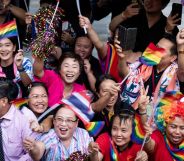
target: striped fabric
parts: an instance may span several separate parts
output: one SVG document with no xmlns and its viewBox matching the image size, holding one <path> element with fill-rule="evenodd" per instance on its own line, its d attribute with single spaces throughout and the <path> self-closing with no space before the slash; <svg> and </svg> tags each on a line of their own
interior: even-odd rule
<svg viewBox="0 0 184 161">
<path fill-rule="evenodd" d="M 70 146 L 67 150 L 66 148 L 62 143 L 56 134 L 53 128 L 47 133 L 43 134 L 36 139 L 40 141 L 41 141 L 45 144 L 46 150 L 43 157 L 42 158 L 43 161 L 62 161 L 68 158 L 72 153 L 77 151 L 81 151 L 82 154 L 86 153 L 87 155 L 88 151 L 88 146 L 91 141 L 93 141 L 93 138 L 91 138 L 86 130 L 80 128 L 76 128 L 76 131 L 75 131 L 72 139 L 70 145 Z"/>
</svg>

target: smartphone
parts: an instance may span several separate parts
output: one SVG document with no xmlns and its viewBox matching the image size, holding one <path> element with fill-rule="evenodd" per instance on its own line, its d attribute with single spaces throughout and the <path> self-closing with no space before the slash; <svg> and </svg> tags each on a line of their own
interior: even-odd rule
<svg viewBox="0 0 184 161">
<path fill-rule="evenodd" d="M 173 16 L 177 14 L 179 15 L 176 17 L 181 19 L 176 23 L 179 25 L 181 24 L 182 12 L 182 4 L 177 3 L 173 3 L 172 6 L 171 16 Z"/>
<path fill-rule="evenodd" d="M 137 33 L 137 28 L 126 28 L 123 26 L 119 26 L 118 31 L 118 39 L 120 42 L 120 46 L 121 46 L 123 50 L 133 50 L 135 46 L 136 39 Z"/>
<path fill-rule="evenodd" d="M 64 31 L 68 30 L 69 25 L 68 21 L 64 21 L 62 24 L 62 31 Z"/>
</svg>

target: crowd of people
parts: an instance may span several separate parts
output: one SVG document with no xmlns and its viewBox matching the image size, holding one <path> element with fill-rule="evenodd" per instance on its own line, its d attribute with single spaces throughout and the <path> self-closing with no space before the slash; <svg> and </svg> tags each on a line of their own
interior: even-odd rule
<svg viewBox="0 0 184 161">
<path fill-rule="evenodd" d="M 139 0 L 135 1 L 129 0 L 80 0 L 81 15 L 78 12 L 76 4 L 69 0 L 67 1 L 40 0 L 40 9 L 34 14 L 28 13 L 29 1 L 0 0 L 0 7 L 0 161 L 101 161 L 184 161 L 184 29 L 179 30 L 176 23 L 182 19 L 174 15 L 165 16 L 162 11 L 171 0 Z M 112 12 L 112 18 L 109 26 L 110 34 L 107 42 L 102 42 L 93 27 L 93 21 L 100 19 Z M 136 29 L 135 43 L 133 48 L 125 49 L 120 38 L 120 26 L 127 29 L 132 28 Z M 8 25 L 14 21 L 16 22 L 16 35 L 8 34 L 11 29 Z M 30 50 L 30 58 L 25 57 L 25 50 Z M 92 54 L 94 47 L 98 52 L 97 58 Z"/>
</svg>

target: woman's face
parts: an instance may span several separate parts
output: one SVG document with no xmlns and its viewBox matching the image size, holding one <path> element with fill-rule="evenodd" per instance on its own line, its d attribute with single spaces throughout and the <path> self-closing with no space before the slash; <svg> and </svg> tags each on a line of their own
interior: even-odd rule
<svg viewBox="0 0 184 161">
<path fill-rule="evenodd" d="M 167 124 L 166 129 L 166 135 L 171 144 L 175 145 L 173 146 L 178 146 L 183 140 L 184 142 L 184 119 L 180 117 L 175 117 L 175 118 L 172 122 Z"/>
<path fill-rule="evenodd" d="M 79 76 L 80 75 L 80 71 L 79 62 L 73 58 L 67 58 L 62 62 L 61 67 L 60 74 L 62 78 L 66 84 L 70 84 L 74 83 Z"/>
<path fill-rule="evenodd" d="M 112 126 L 111 133 L 112 139 L 115 144 L 120 147 L 122 147 L 126 145 L 130 142 L 131 138 L 132 130 L 132 120 L 128 119 L 125 121 L 120 122 L 120 119 L 117 115 L 114 119 Z"/>
<path fill-rule="evenodd" d="M 99 97 L 104 96 L 108 93 L 106 92 L 109 92 L 110 87 L 114 84 L 116 83 L 116 82 L 110 79 L 107 79 L 103 81 L 100 85 Z M 114 107 L 115 104 L 118 98 L 118 92 L 116 93 L 113 95 L 112 94 L 108 102 L 107 106 L 110 107 Z"/>
<path fill-rule="evenodd" d="M 16 48 L 15 45 L 14 46 L 10 39 L 6 38 L 2 39 L 0 41 L 0 58 L 2 61 L 6 61 L 12 59 L 13 57 L 13 53 L 14 53 Z"/>
<path fill-rule="evenodd" d="M 36 86 L 38 87 L 32 87 L 32 88 L 29 95 L 29 101 L 28 101 L 30 109 L 38 116 L 41 114 L 47 109 L 48 105 L 48 96 L 46 91 L 44 87 L 40 86 Z"/>
</svg>

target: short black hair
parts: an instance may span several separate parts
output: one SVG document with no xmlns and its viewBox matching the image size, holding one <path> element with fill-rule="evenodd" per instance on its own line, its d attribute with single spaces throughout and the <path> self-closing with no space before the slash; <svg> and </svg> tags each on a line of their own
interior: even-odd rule
<svg viewBox="0 0 184 161">
<path fill-rule="evenodd" d="M 7 98 L 9 102 L 17 98 L 17 97 L 19 93 L 19 89 L 17 84 L 10 80 L 5 79 L 7 78 L 2 78 L 1 76 L 0 81 L 0 98 L 4 98 L 5 97 Z"/>
<path fill-rule="evenodd" d="M 88 38 L 91 42 L 91 49 L 95 48 L 94 47 L 94 45 L 88 35 L 82 34 L 78 35 L 77 36 L 75 39 L 75 43 L 73 44 L 76 44 L 77 39 L 82 38 Z"/>
<path fill-rule="evenodd" d="M 120 123 L 125 122 L 128 120 L 131 120 L 132 122 L 132 124 L 133 126 L 135 114 L 136 112 L 132 106 L 127 103 L 126 103 L 123 101 L 119 102 L 119 103 L 116 108 L 115 114 L 112 117 L 110 123 L 110 127 L 108 133 L 109 131 L 109 133 L 111 137 L 111 132 L 113 123 L 115 118 L 118 117 L 119 117 L 120 121 Z"/>
<path fill-rule="evenodd" d="M 173 47 L 170 49 L 171 55 L 177 55 L 177 47 L 176 36 L 173 35 L 168 33 L 165 33 L 163 36 L 163 38 L 169 40 L 172 44 L 173 42 Z"/>
<path fill-rule="evenodd" d="M 61 70 L 61 65 L 66 58 L 72 58 L 79 63 L 80 73 L 82 72 L 83 68 L 83 61 L 79 55 L 75 54 L 76 53 L 69 51 L 71 52 L 66 52 L 62 54 L 59 60 L 58 72 L 59 71 Z"/>
<path fill-rule="evenodd" d="M 108 74 L 103 74 L 105 75 L 101 75 L 99 78 L 99 80 L 98 78 L 95 84 L 96 92 L 99 93 L 100 89 L 100 87 L 101 83 L 105 80 L 111 80 L 117 83 L 117 80 L 116 82 L 115 78 Z"/>
<path fill-rule="evenodd" d="M 45 90 L 48 96 L 48 90 L 46 86 L 43 82 L 32 82 L 29 86 L 28 90 L 28 94 L 30 94 L 30 93 L 34 87 L 43 87 Z"/>
</svg>

